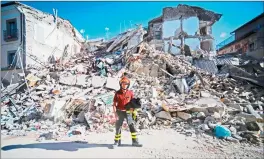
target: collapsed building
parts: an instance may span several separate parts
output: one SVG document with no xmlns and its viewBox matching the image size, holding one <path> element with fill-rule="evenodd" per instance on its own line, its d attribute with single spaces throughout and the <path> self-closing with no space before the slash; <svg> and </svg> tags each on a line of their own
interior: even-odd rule
<svg viewBox="0 0 264 159">
<path fill-rule="evenodd" d="M 238 143 L 247 141 L 256 144 L 260 144 L 263 133 L 263 116 L 264 98 L 263 85 L 255 77 L 260 77 L 264 65 L 257 63 L 253 69 L 245 65 L 254 61 L 242 61 L 244 69 L 236 67 L 242 62 L 233 61 L 229 63 L 224 60 L 219 60 L 196 56 L 192 54 L 188 56 L 184 53 L 176 56 L 160 49 L 156 49 L 157 45 L 149 42 L 149 37 L 141 25 L 136 28 L 126 31 L 107 41 L 100 39 L 91 40 L 84 43 L 80 53 L 75 54 L 64 62 L 56 61 L 51 68 L 48 63 L 43 66 L 41 71 L 34 67 L 28 67 L 25 80 L 21 85 L 26 86 L 22 89 L 18 83 L 2 88 L 1 101 L 2 108 L 1 115 L 1 135 L 25 135 L 31 131 L 38 131 L 40 139 L 60 139 L 64 136 L 81 135 L 86 134 L 87 130 L 100 132 L 113 131 L 115 120 L 112 108 L 114 94 L 119 88 L 119 79 L 125 71 L 131 80 L 130 89 L 134 91 L 136 97 L 141 98 L 141 107 L 136 125 L 138 131 L 145 129 L 151 129 L 172 128 L 189 136 L 206 133 L 213 133 L 214 136 Z M 211 71 L 216 62 L 223 67 L 220 73 Z M 193 15 L 197 10 L 193 9 L 189 14 Z M 127 122 L 122 126 L 128 130 Z M 206 16 L 200 20 L 207 21 Z M 185 35 L 180 37 L 184 42 Z M 214 61 L 211 65 L 205 65 Z M 157 18 L 156 23 L 161 21 Z"/>
<path fill-rule="evenodd" d="M 22 68 L 26 69 L 29 65 L 34 66 L 40 66 L 52 61 L 68 58 L 76 53 L 80 52 L 81 47 L 84 40 L 81 34 L 73 26 L 69 21 L 61 18 L 57 15 L 58 11 L 53 9 L 54 14 L 48 14 L 26 5 L 18 2 L 10 2 L 1 4 L 1 21 L 2 29 L 4 34 L 1 46 L 1 80 L 10 83 L 11 81 L 15 82 L 19 79 L 19 75 L 16 73 L 22 73 Z"/>
<path fill-rule="evenodd" d="M 160 50 L 162 49 L 171 53 L 178 54 L 178 53 L 190 55 L 191 51 L 188 45 L 188 39 L 197 39 L 200 41 L 196 44 L 201 49 L 209 53 L 215 50 L 213 46 L 213 42 L 214 38 L 212 36 L 212 25 L 221 18 L 222 15 L 204 9 L 199 7 L 184 5 L 179 4 L 176 8 L 168 7 L 164 8 L 161 16 L 150 21 L 149 24 L 149 33 L 150 38 L 149 39 L 150 43 L 156 44 L 156 49 Z M 165 24 L 173 20 L 176 23 L 168 25 Z M 172 47 L 178 48 L 172 52 Z M 191 24 L 191 29 L 189 28 Z"/>
</svg>

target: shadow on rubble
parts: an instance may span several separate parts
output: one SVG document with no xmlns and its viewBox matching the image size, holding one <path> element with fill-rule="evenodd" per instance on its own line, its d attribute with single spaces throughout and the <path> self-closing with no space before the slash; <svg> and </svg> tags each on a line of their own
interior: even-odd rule
<svg viewBox="0 0 264 159">
<path fill-rule="evenodd" d="M 1 148 L 3 151 L 7 151 L 11 150 L 24 148 L 37 149 L 54 150 L 74 151 L 75 151 L 79 150 L 77 149 L 88 148 L 105 147 L 110 149 L 112 148 L 112 144 L 90 144 L 86 142 L 58 142 L 56 143 L 39 143 L 29 144 L 21 145 L 23 144 L 15 145 L 11 145 L 5 146 Z M 123 144 L 122 147 L 128 147 L 132 145 L 129 145 Z"/>
</svg>

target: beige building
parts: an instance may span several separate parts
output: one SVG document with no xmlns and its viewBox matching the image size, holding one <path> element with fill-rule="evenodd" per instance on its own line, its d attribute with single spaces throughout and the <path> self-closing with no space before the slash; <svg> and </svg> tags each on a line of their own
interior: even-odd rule
<svg viewBox="0 0 264 159">
<path fill-rule="evenodd" d="M 34 65 L 35 66 L 48 63 L 49 59 L 53 56 L 55 59 L 59 59 L 62 57 L 63 53 L 67 52 L 66 57 L 69 57 L 74 54 L 80 52 L 81 47 L 84 40 L 82 36 L 72 25 L 68 20 L 65 20 L 57 16 L 57 11 L 53 10 L 54 14 L 48 14 L 26 5 L 16 2 L 8 2 L 1 5 L 1 25 L 2 30 L 1 49 L 1 78 L 10 81 L 13 74 L 15 81 L 16 79 L 16 73 L 21 71 L 21 63 L 23 63 L 24 68 Z"/>
<path fill-rule="evenodd" d="M 264 13 L 261 14 L 250 21 L 240 27 L 231 33 L 233 35 L 224 41 L 217 45 L 217 54 L 220 55 L 234 53 L 245 54 L 249 56 L 253 57 L 257 59 L 262 59 L 264 56 Z"/>
</svg>

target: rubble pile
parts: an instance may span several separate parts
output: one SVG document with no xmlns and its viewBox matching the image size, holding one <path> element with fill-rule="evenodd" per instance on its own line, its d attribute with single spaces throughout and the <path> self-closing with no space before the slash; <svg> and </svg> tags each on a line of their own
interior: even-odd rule
<svg viewBox="0 0 264 159">
<path fill-rule="evenodd" d="M 262 88 L 258 86 L 249 84 L 244 81 L 236 80 L 232 78 L 220 77 L 210 74 L 191 65 L 190 59 L 183 56 L 172 57 L 171 55 L 161 54 L 152 60 L 152 65 L 141 59 L 138 65 L 143 65 L 143 73 L 137 70 L 135 72 L 141 75 L 143 74 L 150 77 L 136 77 L 139 86 L 134 86 L 135 94 L 144 99 L 143 113 L 142 117 L 138 122 L 139 129 L 152 128 L 161 128 L 160 125 L 173 127 L 178 131 L 183 132 L 189 135 L 216 130 L 216 124 L 223 126 L 217 128 L 223 130 L 227 129 L 233 132 L 224 136 L 228 140 L 236 142 L 241 141 L 246 138 L 253 143 L 259 143 L 260 139 L 255 136 L 263 136 L 263 120 L 263 97 L 264 93 Z M 156 59 L 162 60 L 161 65 L 158 66 L 159 70 L 153 77 L 150 73 L 155 64 Z M 193 71 L 195 72 L 195 76 L 189 74 Z M 166 75 L 167 76 L 161 76 L 160 72 Z M 161 69 L 166 68 L 167 72 Z M 212 123 L 208 123 L 209 119 Z"/>
<path fill-rule="evenodd" d="M 119 89 L 119 78 L 125 70 L 131 80 L 130 88 L 134 91 L 136 97 L 140 98 L 142 106 L 136 124 L 137 130 L 148 129 L 159 129 L 172 127 L 177 131 L 186 134 L 187 136 L 202 135 L 206 132 L 220 138 L 224 138 L 233 142 L 248 141 L 258 144 L 263 133 L 263 123 L 264 91 L 260 86 L 249 84 L 245 81 L 211 74 L 192 65 L 192 58 L 183 55 L 175 56 L 156 50 L 145 42 L 138 45 L 138 52 L 133 52 L 126 50 L 121 53 L 103 54 L 99 57 L 85 52 L 77 55 L 65 62 L 60 61 L 40 70 L 33 68 L 28 69 L 21 83 L 10 85 L 2 89 L 1 104 L 1 133 L 5 135 L 25 135 L 29 132 L 37 130 L 40 135 L 39 140 L 59 138 L 65 134 L 69 136 L 81 134 L 86 134 L 86 130 L 102 132 L 107 131 L 114 131 L 114 125 L 115 121 L 112 109 L 112 103 L 115 91 Z M 126 123 L 123 128 L 128 128 Z M 111 46 L 117 50 L 117 46 Z"/>
</svg>

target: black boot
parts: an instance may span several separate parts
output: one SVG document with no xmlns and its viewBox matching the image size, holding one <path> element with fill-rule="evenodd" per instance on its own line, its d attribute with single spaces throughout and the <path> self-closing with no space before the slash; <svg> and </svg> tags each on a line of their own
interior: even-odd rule
<svg viewBox="0 0 264 159">
<path fill-rule="evenodd" d="M 143 145 L 138 142 L 138 139 L 132 139 L 132 146 L 138 147 L 142 147 Z"/>
<path fill-rule="evenodd" d="M 121 146 L 121 140 L 118 141 L 118 146 Z"/>
</svg>

